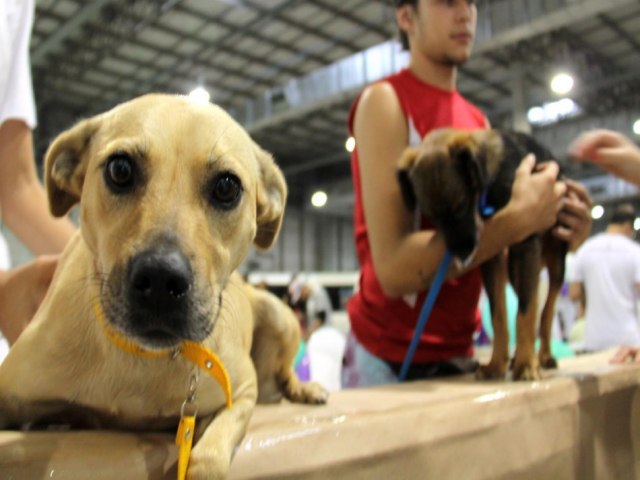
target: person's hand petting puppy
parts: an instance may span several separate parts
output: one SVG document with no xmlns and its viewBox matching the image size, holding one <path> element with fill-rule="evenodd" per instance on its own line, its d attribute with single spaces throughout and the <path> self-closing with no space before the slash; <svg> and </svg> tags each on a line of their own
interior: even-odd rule
<svg viewBox="0 0 640 480">
<path fill-rule="evenodd" d="M 600 167 L 609 173 L 640 186 L 640 148 L 624 135 L 614 131 L 601 129 L 587 132 L 579 136 L 572 144 L 569 149 L 569 153 L 573 160 L 580 162 L 588 161 Z"/>
<path fill-rule="evenodd" d="M 0 330 L 10 343 L 13 344 L 35 314 L 47 291 L 50 284 L 58 262 L 58 255 L 48 255 L 39 257 L 24 265 L 8 271 L 0 271 Z"/>
<path fill-rule="evenodd" d="M 566 194 L 563 200 L 562 210 L 558 213 L 558 225 L 554 228 L 553 232 L 555 236 L 568 242 L 570 251 L 576 251 L 588 237 L 591 231 L 592 225 L 591 210 L 592 204 L 591 199 L 585 186 L 579 183 L 569 179 L 564 179 L 567 189 Z"/>
<path fill-rule="evenodd" d="M 525 157 L 516 171 L 510 202 L 510 206 L 515 214 L 513 219 L 520 222 L 521 241 L 530 235 L 544 230 L 553 226 L 556 222 L 559 214 L 564 204 L 564 198 L 568 186 L 563 182 L 556 181 L 560 170 L 556 162 L 547 162 L 538 166 L 534 172 L 535 162 L 535 157 L 531 154 Z"/>
</svg>

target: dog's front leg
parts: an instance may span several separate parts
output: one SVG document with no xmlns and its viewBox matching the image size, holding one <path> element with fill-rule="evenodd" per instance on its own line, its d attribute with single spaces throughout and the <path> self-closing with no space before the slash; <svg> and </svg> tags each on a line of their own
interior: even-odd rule
<svg viewBox="0 0 640 480">
<path fill-rule="evenodd" d="M 488 297 L 491 312 L 492 326 L 494 331 L 492 354 L 489 364 L 480 366 L 476 373 L 476 377 L 480 379 L 495 379 L 504 378 L 506 373 L 509 359 L 509 342 L 505 290 L 507 281 L 506 264 L 506 252 L 503 252 L 483 263 L 481 267 L 485 289 Z"/>
<path fill-rule="evenodd" d="M 198 421 L 197 441 L 191 454 L 188 471 L 188 479 L 193 480 L 214 480 L 226 479 L 235 447 L 239 444 L 244 436 L 257 400 L 257 382 L 251 362 L 247 358 L 247 365 L 242 365 L 246 380 L 234 390 L 233 407 L 224 409 L 208 418 L 203 418 Z"/>
<path fill-rule="evenodd" d="M 518 297 L 518 306 L 516 340 L 516 348 L 513 367 L 513 380 L 536 380 L 540 379 L 539 365 L 535 350 L 537 315 L 537 303 L 539 280 L 541 268 L 541 243 L 539 237 L 533 236 L 521 243 L 511 247 L 509 251 L 509 276 L 513 287 Z"/>
</svg>

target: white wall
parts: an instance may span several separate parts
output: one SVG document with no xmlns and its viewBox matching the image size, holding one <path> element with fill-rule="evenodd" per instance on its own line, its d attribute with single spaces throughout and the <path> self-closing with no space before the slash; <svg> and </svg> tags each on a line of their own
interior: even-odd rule
<svg viewBox="0 0 640 480">
<path fill-rule="evenodd" d="M 240 270 L 244 273 L 255 270 L 272 271 L 353 271 L 359 268 L 355 252 L 355 247 L 353 237 L 353 223 L 350 216 L 326 215 L 309 210 L 288 206 L 279 239 L 272 249 L 266 252 L 258 252 L 253 248 Z"/>
</svg>

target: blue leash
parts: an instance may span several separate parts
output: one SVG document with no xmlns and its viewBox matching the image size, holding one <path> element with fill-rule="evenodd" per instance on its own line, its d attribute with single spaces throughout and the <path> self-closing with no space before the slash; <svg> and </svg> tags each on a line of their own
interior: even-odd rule
<svg viewBox="0 0 640 480">
<path fill-rule="evenodd" d="M 400 382 L 404 381 L 406 377 L 420 339 L 445 278 L 453 255 L 447 250 L 439 266 L 435 277 L 421 310 L 417 325 L 410 345 L 402 365 L 398 378 Z"/>
</svg>

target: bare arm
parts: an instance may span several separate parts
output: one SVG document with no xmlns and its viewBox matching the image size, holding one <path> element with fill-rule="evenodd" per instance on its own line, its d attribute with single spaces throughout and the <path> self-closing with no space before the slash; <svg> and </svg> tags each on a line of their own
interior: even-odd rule
<svg viewBox="0 0 640 480">
<path fill-rule="evenodd" d="M 22 266 L 8 271 L 0 271 L 0 330 L 11 344 L 15 342 L 19 335 L 32 318 L 45 295 L 56 268 L 58 260 L 58 256 L 42 256 Z"/>
<path fill-rule="evenodd" d="M 4 221 L 15 234 L 31 251 L 37 255 L 61 252 L 75 230 L 74 226 L 67 218 L 59 219 L 54 218 L 49 211 L 45 191 L 37 176 L 34 161 L 31 130 L 24 122 L 16 120 L 9 120 L 0 125 L 0 205 Z"/>
<path fill-rule="evenodd" d="M 364 211 L 368 229 L 373 261 L 380 284 L 387 295 L 398 296 L 424 288 L 421 278 L 428 276 L 435 270 L 440 259 L 444 253 L 444 241 L 433 231 L 413 231 L 413 215 L 404 205 L 396 175 L 397 163 L 408 143 L 408 131 L 405 119 L 395 93 L 389 84 L 382 83 L 371 86 L 364 91 L 357 108 L 354 121 L 354 134 L 358 150 Z"/>
<path fill-rule="evenodd" d="M 577 161 L 590 161 L 612 174 L 640 186 L 640 149 L 629 139 L 620 133 L 609 130 L 594 130 L 581 135 L 573 142 L 569 150 L 571 156 Z"/>
<path fill-rule="evenodd" d="M 408 135 L 406 121 L 392 87 L 384 82 L 370 86 L 362 95 L 354 118 L 354 134 L 358 150 L 364 210 L 368 228 L 374 266 L 381 285 L 386 294 L 393 297 L 415 292 L 426 287 L 433 276 L 445 251 L 445 246 L 442 236 L 434 231 L 413 231 L 413 216 L 404 205 L 396 176 L 397 162 L 407 145 Z M 524 162 L 518 172 L 509 204 L 488 221 L 483 231 L 476 264 L 494 255 L 507 246 L 554 224 L 561 206 L 561 199 L 566 187 L 556 181 L 558 165 L 553 164 L 540 173 L 532 174 L 534 160 L 532 156 Z"/>
<path fill-rule="evenodd" d="M 569 290 L 569 299 L 575 302 L 584 303 L 584 288 L 582 282 L 571 282 Z"/>
</svg>

